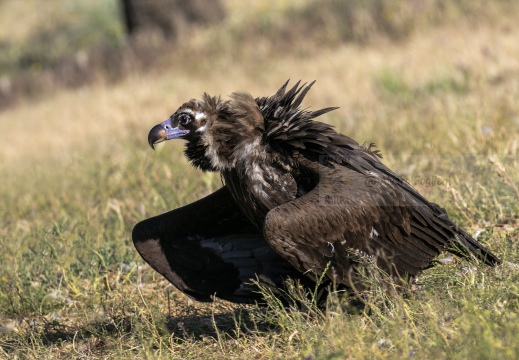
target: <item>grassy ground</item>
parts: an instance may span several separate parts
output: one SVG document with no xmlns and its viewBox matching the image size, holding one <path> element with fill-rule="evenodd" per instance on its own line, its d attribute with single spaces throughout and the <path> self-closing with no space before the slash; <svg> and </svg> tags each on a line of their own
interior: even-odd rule
<svg viewBox="0 0 519 360">
<path fill-rule="evenodd" d="M 406 38 L 374 37 L 370 41 L 334 42 L 323 47 L 320 41 L 299 39 L 288 47 L 247 33 L 251 19 L 258 17 L 268 24 L 283 24 L 266 6 L 240 7 L 236 1 L 227 1 L 233 12 L 223 28 L 227 37 L 213 29 L 196 33 L 191 43 L 161 58 L 156 68 L 134 73 L 116 84 L 98 81 L 74 90 L 59 90 L 36 100 L 28 98 L 0 113 L 0 307 L 0 358 L 254 358 L 334 359 L 359 358 L 460 358 L 516 359 L 519 355 L 519 205 L 518 201 L 519 103 L 519 26 L 512 15 L 518 5 L 508 1 L 509 13 L 492 8 L 486 16 L 448 21 L 411 31 Z M 219 175 L 197 173 L 182 156 L 182 143 L 166 143 L 153 152 L 146 143 L 148 129 L 171 114 L 184 100 L 207 93 L 225 95 L 237 90 L 246 90 L 257 96 L 272 94 L 287 78 L 317 81 L 305 104 L 315 109 L 331 105 L 342 107 L 322 119 L 358 141 L 375 141 L 384 154 L 384 161 L 426 195 L 446 208 L 451 216 L 501 257 L 503 265 L 494 269 L 441 255 L 447 264 L 425 271 L 412 293 L 389 299 L 376 290 L 369 299 L 369 311 L 348 315 L 340 304 L 331 301 L 326 312 L 309 305 L 307 311 L 280 307 L 272 300 L 266 309 L 233 305 L 222 301 L 207 305 L 195 303 L 179 293 L 142 261 L 131 244 L 130 231 L 137 221 L 196 200 L 220 187 Z M 296 8 L 288 0 L 277 7 L 279 13 Z M 32 29 L 19 29 L 19 39 L 25 41 Z M 236 40 L 239 27 L 252 41 Z M 252 23 L 251 28 L 261 29 L 261 23 Z M 212 45 L 219 38 L 219 47 Z"/>
</svg>

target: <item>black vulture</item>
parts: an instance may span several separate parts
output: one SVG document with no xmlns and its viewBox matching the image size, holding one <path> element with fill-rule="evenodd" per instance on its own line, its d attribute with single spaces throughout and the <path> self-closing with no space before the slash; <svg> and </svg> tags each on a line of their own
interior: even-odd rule
<svg viewBox="0 0 519 360">
<path fill-rule="evenodd" d="M 245 93 L 233 93 L 228 101 L 205 94 L 202 100 L 193 99 L 185 103 L 168 119 L 151 129 L 148 139 L 150 146 L 166 140 L 179 138 L 185 140 L 185 154 L 194 166 L 204 171 L 220 172 L 225 186 L 212 194 L 191 204 L 138 223 L 133 230 L 133 241 L 140 255 L 158 272 L 184 293 L 200 301 L 211 301 L 214 296 L 235 302 L 248 303 L 260 300 L 257 284 L 281 289 L 288 276 L 310 287 L 321 279 L 351 289 L 369 264 L 373 264 L 394 279 L 410 279 L 432 265 L 441 251 L 446 250 L 466 258 L 474 257 L 491 266 L 501 263 L 499 259 L 449 219 L 445 210 L 438 205 L 428 201 L 407 182 L 384 165 L 377 151 L 333 130 L 331 126 L 313 119 L 337 108 L 333 107 L 312 111 L 299 107 L 313 83 L 306 86 L 299 83 L 287 90 L 288 81 L 272 96 L 255 98 Z"/>
</svg>

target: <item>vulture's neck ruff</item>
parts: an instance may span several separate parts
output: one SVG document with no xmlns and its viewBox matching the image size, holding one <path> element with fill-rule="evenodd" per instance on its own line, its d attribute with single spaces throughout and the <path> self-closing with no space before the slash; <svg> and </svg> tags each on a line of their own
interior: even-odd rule
<svg viewBox="0 0 519 360">
<path fill-rule="evenodd" d="M 202 170 L 217 171 L 228 171 L 252 162 L 265 160 L 265 143 L 262 138 L 265 130 L 265 122 L 255 101 L 249 94 L 233 93 L 229 101 L 223 101 L 219 98 L 212 98 L 205 93 L 204 102 L 205 106 L 204 113 L 207 120 L 205 127 L 200 127 L 196 130 L 197 136 L 187 144 L 186 155 L 195 166 L 199 163 L 209 163 L 211 168 L 202 168 Z M 193 153 L 189 150 L 193 147 L 197 149 L 202 148 L 204 160 L 200 159 L 201 153 Z"/>
</svg>

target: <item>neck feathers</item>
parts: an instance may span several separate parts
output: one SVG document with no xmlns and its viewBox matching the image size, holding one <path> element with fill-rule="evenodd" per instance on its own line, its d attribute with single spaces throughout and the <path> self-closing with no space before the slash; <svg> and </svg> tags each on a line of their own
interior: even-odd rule
<svg viewBox="0 0 519 360">
<path fill-rule="evenodd" d="M 207 115 L 207 125 L 200 137 L 195 141 L 187 143 L 186 156 L 192 161 L 193 165 L 205 171 L 220 171 L 232 169 L 240 162 L 251 158 L 256 154 L 261 154 L 263 149 L 261 144 L 262 136 L 265 130 L 264 119 L 254 99 L 249 94 L 241 93 L 233 93 L 230 100 L 226 101 L 204 94 L 205 111 Z"/>
<path fill-rule="evenodd" d="M 327 134 L 336 134 L 328 125 L 313 121 L 313 119 L 337 108 L 327 108 L 311 112 L 300 108 L 302 101 L 312 86 L 313 82 L 307 86 L 296 83 L 294 87 L 287 91 L 287 82 L 273 96 L 254 99 L 251 95 L 244 93 L 233 93 L 228 101 L 223 101 L 219 98 L 204 94 L 204 111 L 207 116 L 207 125 L 196 141 L 189 142 L 186 148 L 186 155 L 192 161 L 193 165 L 205 171 L 221 171 L 233 169 L 240 164 L 245 164 L 257 161 L 262 161 L 273 156 L 272 151 L 284 152 L 290 148 L 296 148 L 305 149 L 311 143 L 310 147 L 319 148 L 321 144 L 325 147 L 329 145 Z"/>
</svg>

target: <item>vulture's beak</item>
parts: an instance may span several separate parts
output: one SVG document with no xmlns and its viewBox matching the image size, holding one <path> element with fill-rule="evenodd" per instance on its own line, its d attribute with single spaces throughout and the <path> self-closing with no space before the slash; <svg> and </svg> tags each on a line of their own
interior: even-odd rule
<svg viewBox="0 0 519 360">
<path fill-rule="evenodd" d="M 180 129 L 177 127 L 173 127 L 171 118 L 168 119 L 153 127 L 150 131 L 148 137 L 148 142 L 150 146 L 154 149 L 154 145 L 161 142 L 172 139 L 179 138 L 189 133 L 189 130 Z"/>
</svg>

